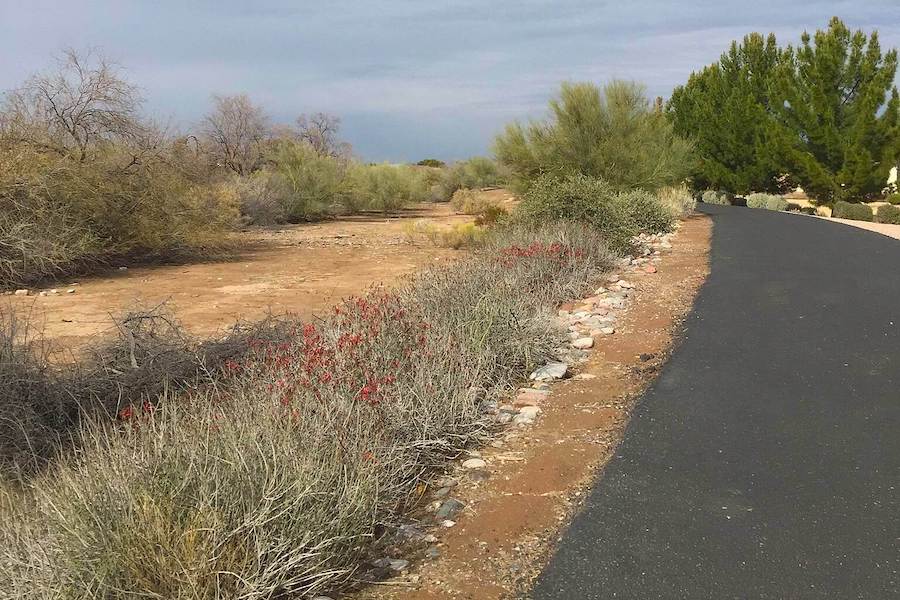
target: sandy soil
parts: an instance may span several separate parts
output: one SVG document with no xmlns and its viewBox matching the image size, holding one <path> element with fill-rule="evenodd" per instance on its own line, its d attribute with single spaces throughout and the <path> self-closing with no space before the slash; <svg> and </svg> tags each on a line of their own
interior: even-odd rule
<svg viewBox="0 0 900 600">
<path fill-rule="evenodd" d="M 403 232 L 404 223 L 417 219 L 427 219 L 442 225 L 470 221 L 471 217 L 455 215 L 447 204 L 423 204 L 387 217 L 379 214 L 348 217 L 323 223 L 244 231 L 237 236 L 244 251 L 234 260 L 174 266 L 139 266 L 107 275 L 57 283 L 59 294 L 42 296 L 39 289 L 32 290 L 32 296 L 0 298 L 0 302 L 10 302 L 18 314 L 26 314 L 58 351 L 76 349 L 111 328 L 112 318 L 136 307 L 151 307 L 164 303 L 193 334 L 208 335 L 241 319 L 257 318 L 270 311 L 277 313 L 291 312 L 306 317 L 333 305 L 342 298 L 362 293 L 372 285 L 391 283 L 426 265 L 459 257 L 462 253 L 425 244 L 411 244 Z M 500 201 L 508 202 L 511 197 L 504 189 L 487 192 Z"/>
<path fill-rule="evenodd" d="M 359 598 L 402 600 L 472 599 L 485 600 L 516 597 L 525 592 L 546 561 L 563 527 L 570 519 L 588 487 L 612 455 L 621 438 L 637 396 L 654 377 L 669 353 L 674 336 L 708 271 L 708 255 L 711 226 L 710 219 L 698 215 L 685 222 L 676 237 L 671 253 L 664 256 L 657 273 L 629 272 L 626 277 L 637 285 L 637 293 L 623 317 L 617 323 L 617 334 L 604 339 L 577 377 L 555 385 L 535 426 L 524 430 L 512 430 L 480 454 L 487 464 L 487 471 L 453 473 L 460 483 L 452 494 L 466 505 L 453 528 L 431 530 L 438 538 L 439 559 L 421 559 L 408 574 L 385 582 L 383 586 L 362 591 Z"/>
</svg>

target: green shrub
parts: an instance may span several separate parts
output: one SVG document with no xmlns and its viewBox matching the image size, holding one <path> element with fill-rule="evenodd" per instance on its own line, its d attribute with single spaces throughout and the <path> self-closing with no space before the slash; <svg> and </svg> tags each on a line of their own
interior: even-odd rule
<svg viewBox="0 0 900 600">
<path fill-rule="evenodd" d="M 839 201 L 834 204 L 832 215 L 835 218 L 839 218 L 864 221 L 872 222 L 875 218 L 871 207 L 866 204 L 855 203 L 851 203 L 844 201 Z"/>
<path fill-rule="evenodd" d="M 286 219 L 292 223 L 315 220 L 334 213 L 350 196 L 348 188 L 348 165 L 345 160 L 318 153 L 308 143 L 285 142 L 279 143 L 269 157 L 272 164 L 272 172 L 277 181 L 274 185 L 281 193 L 280 201 Z"/>
<path fill-rule="evenodd" d="M 674 219 L 670 211 L 652 194 L 639 190 L 620 192 L 604 181 L 583 175 L 573 175 L 563 178 L 546 175 L 537 179 L 525 194 L 514 215 L 519 220 L 528 223 L 537 224 L 561 220 L 578 222 L 590 225 L 600 231 L 612 249 L 621 251 L 629 246 L 634 235 L 643 232 L 654 233 L 672 230 Z"/>
<path fill-rule="evenodd" d="M 488 431 L 490 403 L 513 388 L 531 369 L 550 359 L 566 333 L 553 326 L 549 316 L 558 302 L 588 292 L 614 261 L 596 230 L 573 223 L 548 223 L 540 227 L 508 227 L 498 230 L 484 248 L 467 260 L 422 273 L 395 293 L 378 292 L 342 303 L 331 315 L 313 324 L 292 324 L 293 335 L 276 343 L 248 337 L 246 353 L 221 367 L 217 384 L 196 386 L 177 397 L 169 391 L 147 406 L 136 405 L 120 412 L 116 426 L 97 422 L 85 428 L 80 452 L 29 484 L 21 496 L 0 501 L 0 589 L 13 598 L 106 598 L 130 596 L 214 600 L 229 598 L 309 597 L 338 591 L 353 580 L 365 559 L 384 554 L 399 515 L 411 508 L 419 484 Z"/>
<path fill-rule="evenodd" d="M 900 193 L 893 193 L 886 197 L 886 201 L 893 205 L 900 205 Z"/>
<path fill-rule="evenodd" d="M 558 98 L 550 102 L 550 119 L 528 124 L 512 123 L 495 141 L 495 152 L 499 162 L 510 170 L 517 188 L 525 191 L 541 174 L 549 173 L 561 176 L 576 173 L 605 180 L 614 188 L 620 190 L 639 188 L 654 190 L 683 181 L 693 165 L 692 145 L 675 134 L 664 113 L 651 107 L 642 85 L 631 82 L 613 81 L 601 88 L 589 83 L 564 83 Z"/>
<path fill-rule="evenodd" d="M 445 202 L 450 200 L 455 192 L 460 189 L 479 189 L 494 186 L 501 185 L 505 182 L 505 178 L 495 162 L 490 159 L 482 157 L 474 157 L 464 161 L 459 161 L 441 171 L 439 179 L 432 184 L 431 191 L 431 201 Z"/>
<path fill-rule="evenodd" d="M 702 193 L 701 198 L 702 202 L 709 204 L 722 205 L 730 205 L 731 201 L 732 195 L 725 191 L 707 190 Z"/>
<path fill-rule="evenodd" d="M 436 159 L 429 158 L 421 160 L 416 163 L 417 166 L 440 168 L 446 166 L 446 162 Z"/>
<path fill-rule="evenodd" d="M 782 197 L 783 196 L 763 193 L 754 193 L 747 197 L 747 207 L 752 208 L 760 208 L 779 211 L 786 210 L 788 207 L 788 202 Z"/>
<path fill-rule="evenodd" d="M 881 223 L 900 224 L 900 207 L 888 204 L 890 205 L 883 205 L 879 207 L 875 215 L 875 221 Z"/>
</svg>

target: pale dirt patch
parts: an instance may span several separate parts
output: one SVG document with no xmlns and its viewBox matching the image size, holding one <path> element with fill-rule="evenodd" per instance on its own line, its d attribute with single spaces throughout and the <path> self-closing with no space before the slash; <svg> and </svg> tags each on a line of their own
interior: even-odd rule
<svg viewBox="0 0 900 600">
<path fill-rule="evenodd" d="M 151 307 L 164 303 L 192 334 L 207 336 L 242 319 L 257 319 L 268 313 L 291 313 L 306 318 L 328 309 L 347 296 L 364 294 L 370 286 L 395 283 L 402 277 L 431 264 L 444 262 L 462 256 L 461 252 L 425 244 L 411 244 L 404 233 L 404 223 L 423 218 L 443 225 L 470 222 L 472 217 L 455 214 L 447 203 L 419 205 L 388 216 L 380 214 L 357 215 L 320 223 L 249 230 L 236 234 L 242 253 L 234 260 L 183 265 L 137 266 L 101 276 L 79 278 L 73 294 L 66 293 L 75 281 L 65 281 L 32 290 L 32 296 L 0 298 L 0 302 L 9 302 L 18 314 L 26 314 L 58 351 L 77 351 L 93 338 L 112 329 L 112 318 L 138 306 Z M 482 192 L 508 203 L 512 196 L 504 189 Z M 39 296 L 39 292 L 57 288 L 58 295 Z"/>
<path fill-rule="evenodd" d="M 543 410 L 533 427 L 507 430 L 495 446 L 482 450 L 481 457 L 487 464 L 486 470 L 454 472 L 460 483 L 451 494 L 466 504 L 453 528 L 434 528 L 440 558 L 416 560 L 410 572 L 357 593 L 358 600 L 500 599 L 514 597 L 526 591 L 545 563 L 564 525 L 570 520 L 586 490 L 614 453 L 639 394 L 655 376 L 671 349 L 672 340 L 707 274 L 711 223 L 708 217 L 696 216 L 685 221 L 675 239 L 672 251 L 664 255 L 655 275 L 639 270 L 626 273 L 638 290 L 623 316 L 617 320 L 615 335 L 602 337 L 577 377 L 554 385 L 551 395 L 539 404 Z"/>
</svg>

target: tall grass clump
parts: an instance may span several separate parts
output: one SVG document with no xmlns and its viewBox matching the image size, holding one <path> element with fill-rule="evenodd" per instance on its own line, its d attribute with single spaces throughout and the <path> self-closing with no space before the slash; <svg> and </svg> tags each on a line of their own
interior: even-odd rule
<svg viewBox="0 0 900 600">
<path fill-rule="evenodd" d="M 674 223 L 674 215 L 654 194 L 641 190 L 619 191 L 612 185 L 602 180 L 579 174 L 562 178 L 551 175 L 545 175 L 537 179 L 525 194 L 515 213 L 515 218 L 523 222 L 537 224 L 561 220 L 585 223 L 599 231 L 612 249 L 619 251 L 629 248 L 633 237 L 641 232 L 657 233 L 670 231 Z"/>
<path fill-rule="evenodd" d="M 525 190 L 544 173 L 562 176 L 578 174 L 602 179 L 618 191 L 639 188 L 654 191 L 661 187 L 683 181 L 693 165 L 692 145 L 674 133 L 662 110 L 651 106 L 642 86 L 633 82 L 613 81 L 600 88 L 590 83 L 563 83 L 559 97 L 550 102 L 550 116 L 547 120 L 528 124 L 512 123 L 495 141 L 495 152 L 499 162 L 510 170 L 517 188 Z"/>
<path fill-rule="evenodd" d="M 667 207 L 675 218 L 681 218 L 692 214 L 696 208 L 696 200 L 691 192 L 686 185 L 683 183 L 677 186 L 669 186 L 662 188 L 657 192 L 657 196 L 662 204 Z"/>
<path fill-rule="evenodd" d="M 417 486 L 490 429 L 489 403 L 510 390 L 532 369 L 548 360 L 566 337 L 550 319 L 556 303 L 588 291 L 614 261 L 599 232 L 582 223 L 550 223 L 499 227 L 472 258 L 422 273 L 394 292 L 374 291 L 366 297 L 347 300 L 318 322 L 288 325 L 284 337 L 245 336 L 243 350 L 220 362 L 214 380 L 164 390 L 148 401 L 120 407 L 115 422 L 98 418 L 84 424 L 77 450 L 3 499 L 0 587 L 11 598 L 155 597 L 200 599 L 302 597 L 337 591 L 365 576 L 365 561 L 379 555 L 401 517 L 417 503 Z"/>
</svg>

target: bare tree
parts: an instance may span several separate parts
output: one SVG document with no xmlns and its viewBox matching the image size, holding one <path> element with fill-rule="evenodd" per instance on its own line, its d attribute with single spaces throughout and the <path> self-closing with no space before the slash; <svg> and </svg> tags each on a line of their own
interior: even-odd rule
<svg viewBox="0 0 900 600">
<path fill-rule="evenodd" d="M 39 149 L 77 158 L 83 162 L 97 146 L 105 142 L 126 142 L 130 145 L 142 146 L 155 137 L 149 129 L 140 123 L 138 114 L 142 101 L 137 88 L 124 80 L 113 65 L 101 56 L 88 52 L 81 56 L 73 50 L 67 50 L 60 59 L 58 72 L 33 76 L 20 88 L 7 93 L 0 118 L 0 130 L 5 138 L 20 143 L 27 143 Z"/>
<path fill-rule="evenodd" d="M 319 155 L 340 158 L 346 158 L 350 156 L 352 149 L 349 143 L 339 140 L 338 135 L 340 128 L 340 118 L 325 113 L 320 112 L 310 115 L 302 115 L 296 120 L 300 139 L 308 143 Z"/>
<path fill-rule="evenodd" d="M 214 108 L 211 114 L 206 117 L 202 129 L 208 150 L 216 163 L 241 175 L 249 174 L 263 164 L 265 142 L 269 139 L 271 130 L 268 118 L 262 108 L 253 104 L 247 95 L 241 94 L 230 96 L 213 96 Z"/>
</svg>

